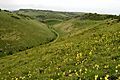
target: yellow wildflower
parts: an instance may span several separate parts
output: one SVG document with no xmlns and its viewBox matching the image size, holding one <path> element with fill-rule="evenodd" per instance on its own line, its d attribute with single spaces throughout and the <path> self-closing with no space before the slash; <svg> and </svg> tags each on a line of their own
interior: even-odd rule
<svg viewBox="0 0 120 80">
<path fill-rule="evenodd" d="M 103 80 L 101 76 L 100 79 L 101 80 Z"/>
<path fill-rule="evenodd" d="M 104 68 L 109 68 L 109 65 L 105 65 Z"/>
<path fill-rule="evenodd" d="M 82 72 L 82 69 L 78 70 L 81 72 Z"/>
<path fill-rule="evenodd" d="M 95 80 L 97 80 L 98 76 L 99 75 L 95 75 Z"/>
<path fill-rule="evenodd" d="M 69 70 L 69 73 L 71 73 L 71 70 Z"/>
<path fill-rule="evenodd" d="M 92 52 L 90 51 L 89 55 L 92 55 Z"/>
<path fill-rule="evenodd" d="M 79 75 L 76 71 L 76 74 L 75 72 L 76 76 L 80 76 Z"/>
<path fill-rule="evenodd" d="M 69 76 L 72 76 L 72 74 L 69 74 Z"/>
<path fill-rule="evenodd" d="M 105 80 L 110 80 L 108 79 L 109 75 L 106 75 L 105 78 Z"/>
<path fill-rule="evenodd" d="M 118 71 L 119 70 L 115 70 L 116 74 Z"/>
</svg>

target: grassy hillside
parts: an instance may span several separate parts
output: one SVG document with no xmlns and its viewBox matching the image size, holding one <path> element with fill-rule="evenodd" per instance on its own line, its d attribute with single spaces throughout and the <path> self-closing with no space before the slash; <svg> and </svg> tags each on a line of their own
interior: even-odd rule
<svg viewBox="0 0 120 80">
<path fill-rule="evenodd" d="M 44 24 L 37 21 L 33 20 L 26 16 L 21 16 L 11 12 L 7 11 L 0 11 L 0 56 L 9 55 L 7 54 L 11 55 L 16 52 L 26 50 L 24 49 L 28 49 L 39 45 L 42 44 L 46 43 L 53 40 L 56 37 L 52 31 L 51 33 L 51 30 Z"/>
<path fill-rule="evenodd" d="M 41 10 L 27 9 L 21 9 L 17 11 L 15 11 L 15 13 L 20 14 L 26 15 L 31 17 L 32 18 L 45 23 L 51 25 L 59 23 L 65 20 L 71 19 L 72 18 L 76 16 L 84 14 L 85 13 L 82 13 L 78 12 L 80 13 L 75 12 L 77 13 L 69 12 L 63 12 L 55 11 L 45 10 Z"/>
<path fill-rule="evenodd" d="M 97 26 L 100 26 L 98 25 L 103 23 L 103 21 L 88 20 L 81 20 L 78 18 L 73 18 L 75 19 L 71 19 L 67 21 L 63 22 L 59 24 L 54 25 L 53 27 L 60 35 L 59 41 L 60 40 L 64 40 L 69 37 L 71 37 L 78 34 L 82 33 L 88 30 Z"/>
<path fill-rule="evenodd" d="M 58 42 L 55 42 L 51 44 L 48 44 L 44 45 L 24 51 L 13 55 L 4 57 L 5 58 L 0 58 L 0 79 L 15 80 L 66 80 L 113 80 L 120 79 L 120 23 L 115 20 L 94 21 L 88 20 L 84 20 L 72 19 L 67 22 L 59 24 L 56 28 L 60 36 L 63 32 L 66 36 L 68 32 L 74 35 Z M 71 30 L 66 30 L 66 27 L 69 29 Z M 76 33 L 78 34 L 74 34 L 74 32 Z"/>
</svg>

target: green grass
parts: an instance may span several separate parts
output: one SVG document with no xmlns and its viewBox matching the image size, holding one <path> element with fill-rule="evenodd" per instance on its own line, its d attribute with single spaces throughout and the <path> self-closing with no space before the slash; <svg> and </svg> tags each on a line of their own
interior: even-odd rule
<svg viewBox="0 0 120 80">
<path fill-rule="evenodd" d="M 106 80 L 113 80 L 120 79 L 120 23 L 116 22 L 116 20 L 111 21 L 111 20 L 96 21 L 92 20 L 87 20 L 71 19 L 73 20 L 66 21 L 63 23 L 54 26 L 54 29 L 59 33 L 60 37 L 64 38 L 65 39 L 60 39 L 54 43 L 42 45 L 38 47 L 27 50 L 8 56 L 6 56 L 2 58 L 0 58 L 0 80 L 4 79 L 11 80 L 11 79 L 16 80 L 14 79 L 23 80 L 58 80 L 80 80 L 78 79 L 85 80 L 101 80 L 99 79 Z"/>
<path fill-rule="evenodd" d="M 47 25 L 44 24 L 37 21 L 33 20 L 28 17 L 20 16 L 14 13 L 7 12 L 3 11 L 1 11 L 0 14 L 0 56 L 11 55 L 16 52 L 23 51 L 23 50 L 27 49 L 43 44 L 47 43 L 51 41 L 56 37 L 54 33 L 49 29 L 48 29 Z"/>
<path fill-rule="evenodd" d="M 83 15 L 85 13 L 79 12 L 80 13 L 76 12 L 60 12 L 56 11 L 42 10 L 28 9 L 19 9 L 21 10 L 15 11 L 15 13 L 20 14 L 21 14 L 29 16 L 34 19 L 39 21 L 44 22 L 47 24 L 53 25 L 62 22 L 60 21 L 64 21 L 72 18 L 79 15 Z"/>
<path fill-rule="evenodd" d="M 50 26 L 63 22 L 63 20 L 55 19 L 48 19 L 44 20 L 44 22 L 45 23 Z"/>
<path fill-rule="evenodd" d="M 100 26 L 98 25 L 103 23 L 103 21 L 88 20 L 81 20 L 77 18 L 75 19 L 71 19 L 67 21 L 62 22 L 62 23 L 54 25 L 53 27 L 60 35 L 59 41 L 60 40 L 64 40 L 69 37 L 71 37 L 78 34 L 82 33 L 88 30 L 97 26 Z"/>
</svg>

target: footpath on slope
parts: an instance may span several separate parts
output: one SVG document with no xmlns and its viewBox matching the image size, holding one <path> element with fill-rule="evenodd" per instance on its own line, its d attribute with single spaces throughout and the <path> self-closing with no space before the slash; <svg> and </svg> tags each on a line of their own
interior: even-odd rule
<svg viewBox="0 0 120 80">
<path fill-rule="evenodd" d="M 52 28 L 50 29 L 52 33 L 53 32 L 56 36 L 56 37 L 53 41 L 48 43 L 49 44 L 50 43 L 54 43 L 58 40 L 59 36 L 58 32 L 57 32 Z"/>
</svg>

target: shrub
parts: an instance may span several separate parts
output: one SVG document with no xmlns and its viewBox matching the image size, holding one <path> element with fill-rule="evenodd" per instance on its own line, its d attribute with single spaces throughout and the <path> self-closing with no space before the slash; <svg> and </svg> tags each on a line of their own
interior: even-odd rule
<svg viewBox="0 0 120 80">
<path fill-rule="evenodd" d="M 1 50 L 0 50 L 1 53 L 3 51 Z"/>
<path fill-rule="evenodd" d="M 12 16 L 14 15 L 10 16 L 16 19 L 21 19 L 17 16 Z"/>
<path fill-rule="evenodd" d="M 3 52 L 2 48 L 1 50 L 0 48 L 0 52 Z"/>
<path fill-rule="evenodd" d="M 119 14 L 117 22 L 120 22 L 120 16 Z"/>
<path fill-rule="evenodd" d="M 19 49 L 19 51 L 24 51 L 21 49 Z"/>
<path fill-rule="evenodd" d="M 12 55 L 14 53 L 11 51 L 9 51 L 8 55 Z"/>
<path fill-rule="evenodd" d="M 7 12 L 9 12 L 11 11 L 5 10 L 3 11 Z"/>
<path fill-rule="evenodd" d="M 16 14 L 24 18 L 31 19 L 35 19 L 31 17 L 30 16 L 21 14 L 20 14 Z"/>
</svg>

